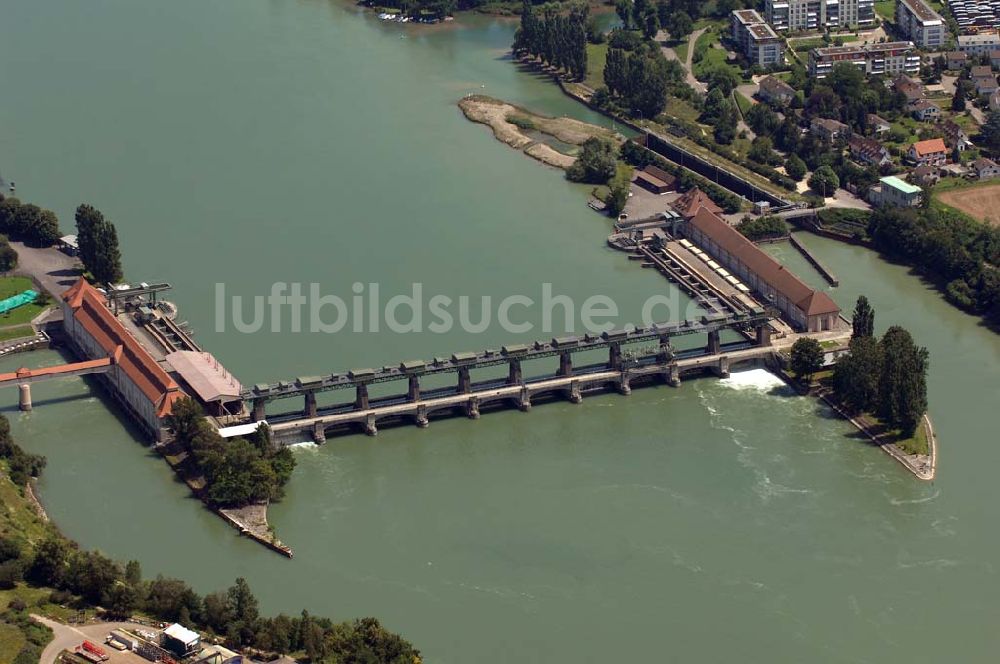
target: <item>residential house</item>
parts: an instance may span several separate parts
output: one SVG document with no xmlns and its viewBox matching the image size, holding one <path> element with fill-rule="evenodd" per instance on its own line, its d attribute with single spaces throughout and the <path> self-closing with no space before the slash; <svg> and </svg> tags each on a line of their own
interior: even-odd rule
<svg viewBox="0 0 1000 664">
<path fill-rule="evenodd" d="M 1000 176 L 1000 166 L 992 160 L 985 158 L 978 158 L 971 164 L 979 180 L 991 179 Z"/>
<path fill-rule="evenodd" d="M 874 114 L 867 114 L 867 124 L 869 131 L 877 137 L 883 136 L 891 131 L 891 124 L 879 116 Z"/>
<path fill-rule="evenodd" d="M 975 65 L 970 68 L 970 78 L 983 77 L 988 77 L 993 75 L 991 66 L 985 65 Z"/>
<path fill-rule="evenodd" d="M 833 142 L 840 138 L 847 139 L 851 134 L 851 130 L 849 126 L 836 120 L 824 118 L 814 118 L 811 122 L 810 127 L 810 131 L 820 137 Z"/>
<path fill-rule="evenodd" d="M 986 75 L 972 75 L 971 80 L 976 91 L 977 96 L 990 95 L 997 91 L 1000 87 L 997 83 L 997 79 L 988 66 L 974 67 L 972 69 L 987 69 Z"/>
<path fill-rule="evenodd" d="M 935 103 L 922 99 L 910 105 L 911 114 L 917 119 L 921 121 L 934 121 L 940 118 L 941 110 Z"/>
<path fill-rule="evenodd" d="M 992 50 L 989 55 L 990 59 L 991 67 L 996 68 L 1000 68 L 1000 50 Z"/>
<path fill-rule="evenodd" d="M 922 191 L 920 187 L 906 182 L 895 176 L 881 177 L 879 183 L 869 189 L 869 201 L 874 205 L 879 206 L 902 207 L 914 207 L 920 204 Z"/>
<path fill-rule="evenodd" d="M 993 93 L 989 95 L 989 107 L 991 111 L 1000 111 L 1000 90 L 998 90 Z"/>
<path fill-rule="evenodd" d="M 849 148 L 852 157 L 861 163 L 881 167 L 892 163 L 888 148 L 875 139 L 852 135 L 849 141 Z"/>
<path fill-rule="evenodd" d="M 988 54 L 995 50 L 1000 49 L 1000 36 L 994 31 L 989 32 L 980 32 L 976 34 L 962 34 L 957 37 L 958 47 L 959 51 L 972 55 L 977 55 Z"/>
<path fill-rule="evenodd" d="M 948 162 L 948 150 L 942 138 L 935 138 L 917 142 L 911 145 L 906 154 L 907 160 L 912 163 L 919 166 L 924 164 L 937 165 L 942 165 Z"/>
<path fill-rule="evenodd" d="M 910 105 L 924 98 L 925 92 L 921 83 L 906 76 L 899 76 L 893 79 L 892 85 L 895 90 L 903 94 L 906 99 L 906 103 Z"/>
<path fill-rule="evenodd" d="M 955 71 L 963 69 L 968 60 L 968 54 L 960 51 L 954 51 L 945 53 L 946 66 L 949 71 Z"/>
<path fill-rule="evenodd" d="M 973 145 L 964 130 L 954 122 L 949 120 L 943 123 L 940 128 L 942 134 L 945 142 L 948 147 L 952 149 L 957 149 L 961 152 Z"/>
<path fill-rule="evenodd" d="M 912 183 L 922 187 L 931 187 L 939 181 L 940 177 L 937 167 L 930 164 L 925 164 L 917 167 L 910 173 L 909 178 Z"/>
<path fill-rule="evenodd" d="M 778 78 L 773 76 L 766 76 L 759 82 L 758 97 L 763 101 L 780 105 L 785 105 L 790 103 L 796 94 L 795 89 L 785 82 Z"/>
</svg>

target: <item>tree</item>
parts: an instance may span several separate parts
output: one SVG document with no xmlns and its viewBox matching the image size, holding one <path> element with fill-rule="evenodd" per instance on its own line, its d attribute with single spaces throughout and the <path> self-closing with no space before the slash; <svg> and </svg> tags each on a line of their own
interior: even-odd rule
<svg viewBox="0 0 1000 664">
<path fill-rule="evenodd" d="M 30 583 L 40 586 L 60 587 L 65 577 L 67 564 L 71 550 L 67 542 L 59 536 L 51 536 L 36 547 L 33 561 L 27 572 L 26 577 Z"/>
<path fill-rule="evenodd" d="M 817 340 L 811 337 L 801 337 L 793 344 L 790 357 L 790 368 L 798 378 L 811 382 L 812 376 L 822 368 L 824 359 L 822 348 Z"/>
<path fill-rule="evenodd" d="M 769 164 L 774 160 L 775 156 L 771 139 L 766 136 L 756 136 L 752 142 L 749 150 L 747 156 L 752 160 L 762 164 Z"/>
<path fill-rule="evenodd" d="M 628 30 L 631 24 L 632 12 L 632 3 L 628 0 L 616 0 L 615 5 L 615 10 L 622 22 L 625 30 Z"/>
<path fill-rule="evenodd" d="M 609 194 L 606 203 L 609 214 L 613 217 L 617 218 L 622 212 L 627 202 L 630 185 L 628 181 L 624 181 L 620 178 L 615 178 L 609 185 Z"/>
<path fill-rule="evenodd" d="M 980 140 L 976 143 L 982 143 L 996 154 L 1000 149 L 1000 111 L 993 111 L 988 114 L 986 123 L 980 128 Z"/>
<path fill-rule="evenodd" d="M 865 74 L 854 64 L 847 62 L 838 62 L 833 67 L 825 82 L 841 100 L 853 100 L 860 99 L 865 86 Z"/>
<path fill-rule="evenodd" d="M 104 218 L 103 214 L 91 206 L 84 204 L 78 207 L 75 216 L 80 256 L 86 270 L 100 283 L 117 283 L 123 276 L 117 233 L 113 224 Z"/>
<path fill-rule="evenodd" d="M 838 176 L 829 165 L 823 165 L 816 169 L 810 177 L 808 183 L 811 189 L 825 197 L 832 195 L 836 189 L 841 185 Z"/>
<path fill-rule="evenodd" d="M 738 123 L 738 115 L 733 103 L 727 99 L 722 102 L 719 115 L 716 121 L 714 129 L 714 137 L 716 142 L 726 145 L 730 144 L 735 140 Z"/>
<path fill-rule="evenodd" d="M 807 170 L 805 163 L 795 154 L 791 154 L 786 161 L 785 166 L 786 174 L 793 180 L 797 182 L 801 181 L 805 175 Z"/>
<path fill-rule="evenodd" d="M 687 39 L 694 29 L 694 23 L 690 15 L 684 11 L 676 11 L 670 15 L 671 17 L 669 21 L 665 26 L 674 41 L 681 41 Z"/>
<path fill-rule="evenodd" d="M 654 39 L 660 28 L 659 19 L 655 7 L 648 7 L 642 18 L 643 35 L 648 39 Z"/>
<path fill-rule="evenodd" d="M 951 105 L 951 109 L 956 112 L 961 112 L 965 110 L 966 106 L 966 99 L 968 95 L 969 83 L 966 79 L 960 79 L 956 81 L 955 88 L 955 92 L 952 98 Z"/>
<path fill-rule="evenodd" d="M 591 137 L 584 142 L 581 152 L 574 163 L 567 169 L 566 176 L 570 181 L 600 184 L 606 183 L 615 174 L 617 161 L 616 156 L 617 150 L 615 144 L 609 140 L 596 137 Z"/>
<path fill-rule="evenodd" d="M 0 272 L 9 272 L 17 268 L 18 262 L 18 254 L 8 243 L 6 236 L 0 235 Z"/>
<path fill-rule="evenodd" d="M 900 429 L 904 437 L 911 437 L 927 408 L 926 385 L 926 374 L 928 362 L 927 350 L 916 346 L 909 332 L 897 325 L 889 328 L 879 343 L 882 357 L 882 362 L 878 385 L 878 415 L 887 425 Z"/>
<path fill-rule="evenodd" d="M 833 375 L 834 390 L 843 404 L 852 412 L 869 412 L 875 410 L 878 394 L 878 385 L 881 369 L 881 351 L 876 340 L 868 335 L 851 339 L 849 352 L 838 359 Z"/>
<path fill-rule="evenodd" d="M 751 106 L 745 115 L 745 119 L 749 127 L 759 136 L 765 135 L 769 136 L 773 134 L 781 124 L 781 121 L 777 114 L 766 104 L 759 103 Z"/>
<path fill-rule="evenodd" d="M 852 323 L 852 339 L 862 337 L 874 337 L 874 310 L 865 296 L 861 295 L 857 299 L 853 314 Z"/>
<path fill-rule="evenodd" d="M 732 68 L 725 66 L 717 66 L 709 71 L 706 76 L 708 84 L 710 88 L 718 88 L 727 99 L 739 84 L 739 78 Z"/>
<path fill-rule="evenodd" d="M 239 576 L 236 580 L 234 585 L 227 590 L 227 599 L 230 612 L 235 620 L 239 621 L 248 625 L 255 623 L 259 619 L 258 606 L 258 602 L 256 598 L 253 594 L 245 578 Z"/>
</svg>

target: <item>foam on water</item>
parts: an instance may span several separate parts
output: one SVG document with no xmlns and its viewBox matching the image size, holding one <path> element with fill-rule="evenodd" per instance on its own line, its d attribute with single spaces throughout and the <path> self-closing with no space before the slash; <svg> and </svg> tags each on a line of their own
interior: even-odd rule
<svg viewBox="0 0 1000 664">
<path fill-rule="evenodd" d="M 782 379 L 763 368 L 758 368 L 744 371 L 732 372 L 728 378 L 720 380 L 720 384 L 724 385 L 733 389 L 742 390 L 752 389 L 760 391 L 765 391 L 786 385 Z"/>
</svg>

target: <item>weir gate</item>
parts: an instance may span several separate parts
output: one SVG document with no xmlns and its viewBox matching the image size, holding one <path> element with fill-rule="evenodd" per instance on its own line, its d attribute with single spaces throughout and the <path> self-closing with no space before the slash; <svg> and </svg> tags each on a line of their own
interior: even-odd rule
<svg viewBox="0 0 1000 664">
<path fill-rule="evenodd" d="M 421 428 L 428 425 L 431 414 L 461 414 L 478 419 L 481 407 L 510 405 L 527 412 L 534 396 L 562 396 L 577 404 L 585 390 L 614 388 L 624 394 L 630 393 L 632 381 L 648 382 L 657 379 L 678 387 L 682 372 L 711 370 L 722 376 L 728 375 L 729 363 L 771 356 L 769 316 L 741 313 L 728 315 L 710 314 L 695 320 L 610 331 L 600 334 L 558 337 L 548 341 L 504 346 L 500 349 L 454 354 L 429 361 L 414 360 L 378 369 L 354 369 L 350 371 L 253 386 L 241 394 L 255 421 L 267 420 L 277 442 L 297 442 L 307 437 L 318 443 L 325 441 L 328 429 L 359 428 L 369 435 L 375 435 L 380 420 L 410 420 Z M 526 378 L 521 370 L 524 361 L 558 357 L 556 372 Z M 369 385 L 406 380 L 406 391 L 393 396 L 369 398 Z M 317 393 L 335 390 L 351 390 L 353 400 L 320 409 L 317 403 Z M 267 415 L 266 406 L 271 402 L 292 398 L 303 399 L 303 410 Z M 670 342 L 673 337 L 706 334 L 706 345 L 688 350 L 675 350 Z M 472 382 L 473 370 L 507 365 L 507 378 Z M 444 374 L 455 374 L 454 385 L 421 391 L 421 378 Z M 575 354 L 603 349 L 607 351 L 606 362 L 574 367 Z M 722 345 L 719 333 L 729 328 L 741 334 L 743 340 Z M 650 346 L 638 352 L 623 352 L 623 346 L 643 344 Z"/>
</svg>

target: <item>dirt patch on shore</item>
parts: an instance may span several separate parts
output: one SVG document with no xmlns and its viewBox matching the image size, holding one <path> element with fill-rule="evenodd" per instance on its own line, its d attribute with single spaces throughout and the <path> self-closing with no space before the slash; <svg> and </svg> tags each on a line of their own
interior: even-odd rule
<svg viewBox="0 0 1000 664">
<path fill-rule="evenodd" d="M 511 104 L 487 96 L 473 95 L 462 99 L 458 104 L 467 119 L 489 126 L 498 140 L 544 163 L 564 169 L 575 163 L 575 157 L 561 152 L 555 148 L 528 135 L 525 131 L 534 131 L 547 135 L 564 144 L 579 146 L 592 137 L 602 137 L 621 144 L 624 138 L 608 129 L 566 117 L 553 118 L 536 114 Z"/>
<path fill-rule="evenodd" d="M 937 195 L 940 201 L 992 226 L 1000 226 L 1000 183 L 988 186 L 948 191 Z"/>
</svg>

